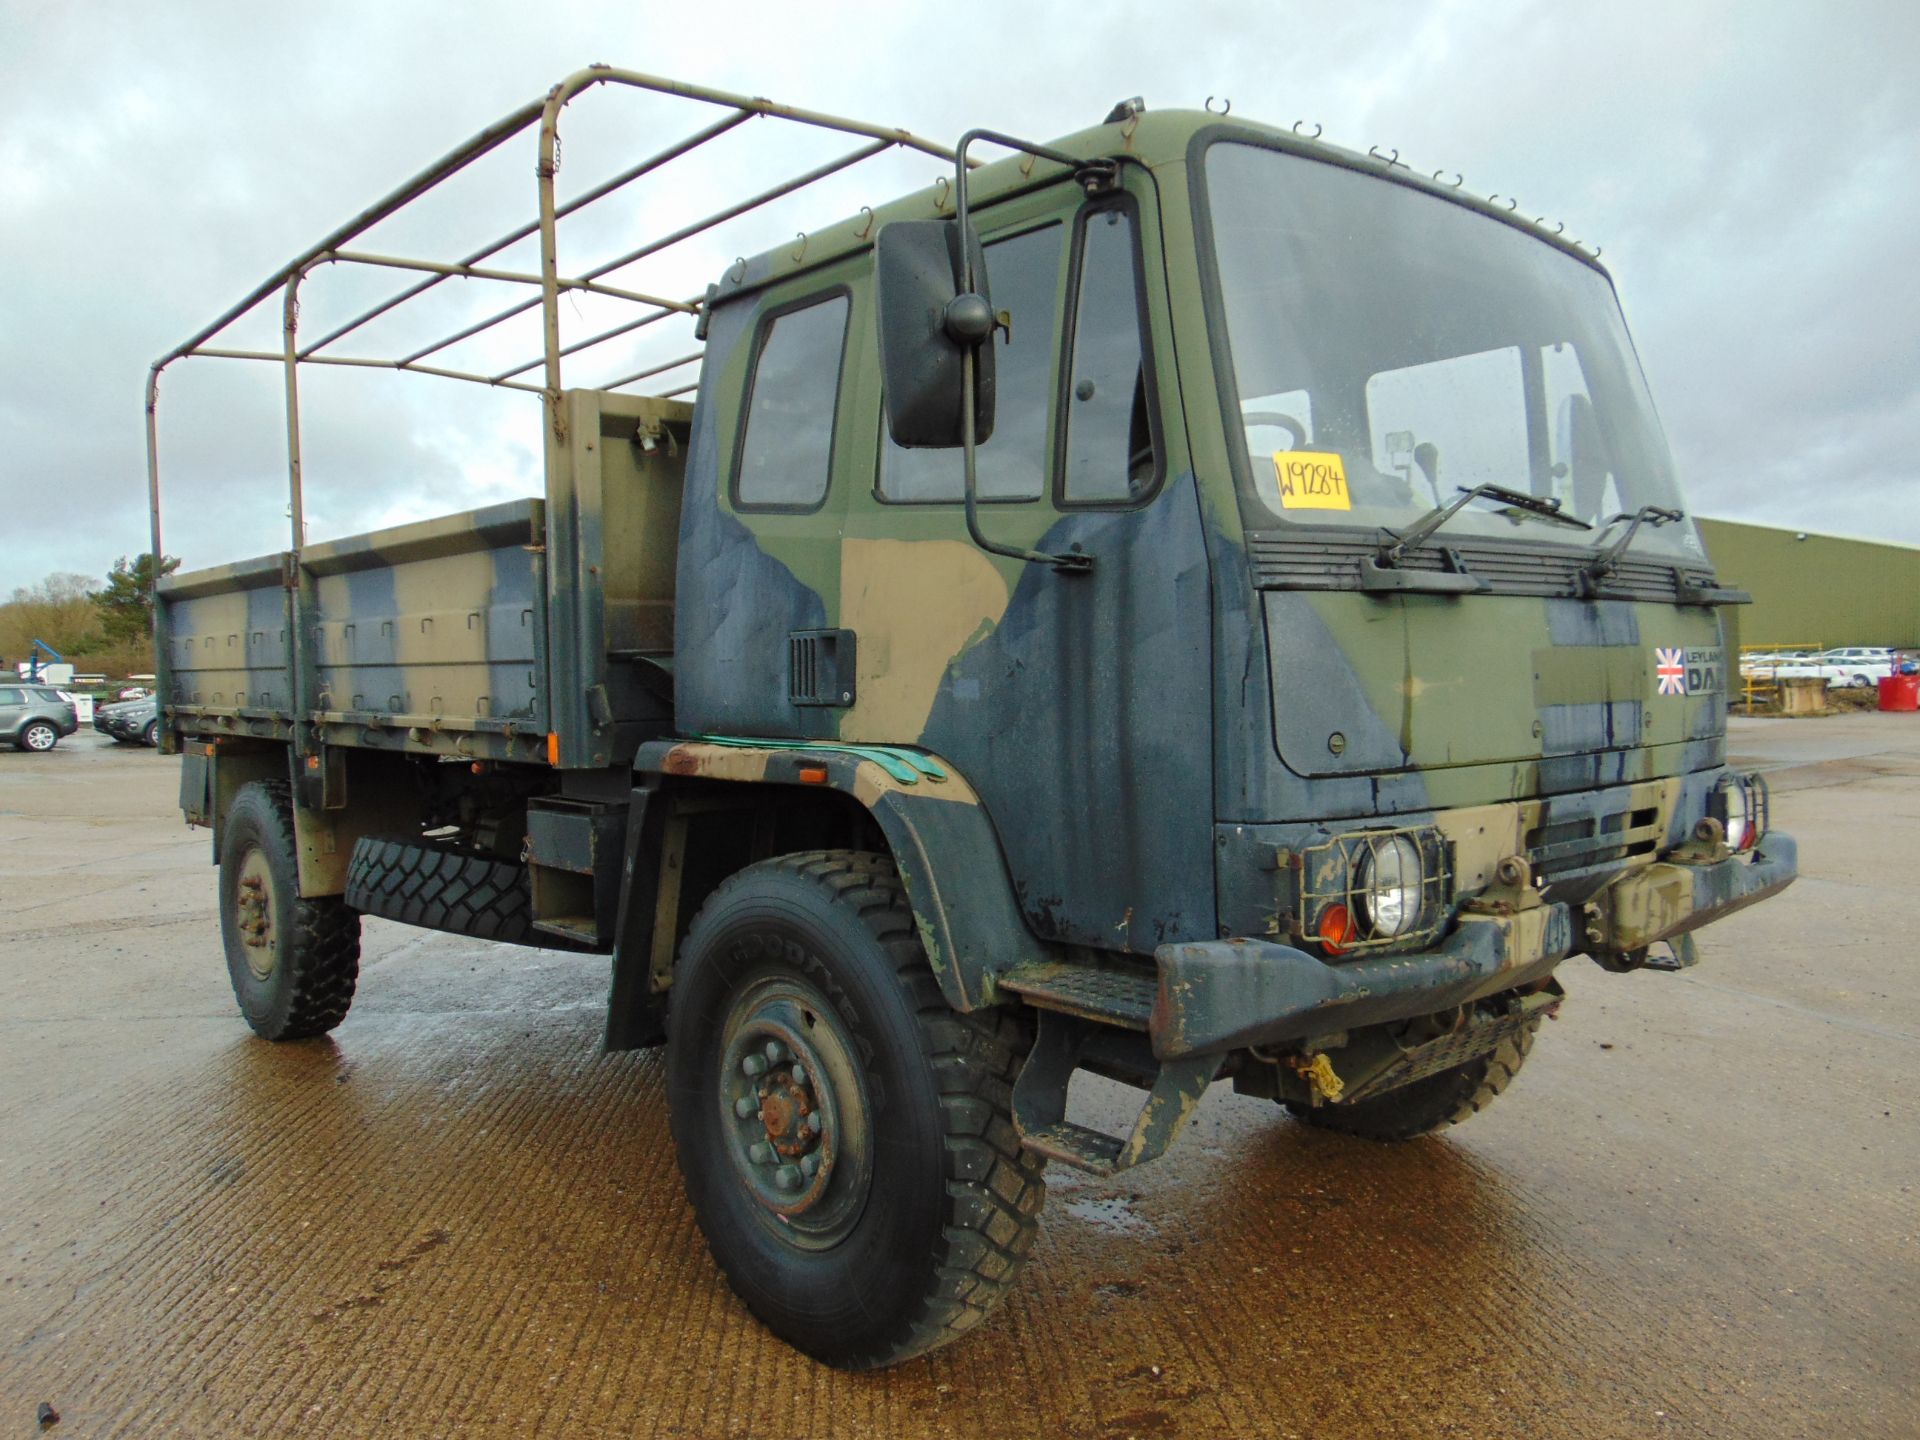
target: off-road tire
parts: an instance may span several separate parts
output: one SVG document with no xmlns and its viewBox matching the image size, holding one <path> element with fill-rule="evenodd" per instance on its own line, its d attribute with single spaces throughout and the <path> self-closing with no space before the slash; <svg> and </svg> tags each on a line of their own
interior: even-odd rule
<svg viewBox="0 0 1920 1440">
<path fill-rule="evenodd" d="M 1012 1084 L 1032 1039 L 1021 1014 L 1007 1007 L 960 1014 L 947 1006 L 926 959 L 901 880 L 886 856 L 850 851 L 814 851 L 755 863 L 723 882 L 702 907 L 684 941 L 671 993 L 668 1048 L 670 1116 L 687 1194 L 718 1266 L 749 1309 L 782 1339 L 828 1364 L 847 1369 L 878 1368 L 928 1351 L 975 1328 L 1009 1292 L 1036 1238 L 1045 1191 L 1043 1161 L 1022 1152 L 1011 1114 Z M 869 1125 L 871 1172 L 864 1204 L 828 1249 L 805 1249 L 790 1228 L 774 1225 L 739 1170 L 728 1132 L 723 1087 L 731 1083 L 723 1032 L 756 985 L 808 986 L 828 1001 L 822 1021 L 850 1038 Z"/>
<path fill-rule="evenodd" d="M 1290 1099 L 1282 1102 L 1296 1118 L 1314 1127 L 1381 1142 L 1403 1142 L 1464 1121 L 1488 1107 L 1512 1082 L 1530 1052 L 1539 1023 L 1537 1019 L 1481 1057 L 1372 1098 L 1349 1104 L 1334 1103 L 1311 1106 Z"/>
<path fill-rule="evenodd" d="M 16 744 L 19 749 L 31 753 L 46 753 L 55 748 L 59 739 L 58 729 L 52 724 L 44 721 L 31 721 L 18 732 Z"/>
<path fill-rule="evenodd" d="M 360 945 L 359 915 L 339 897 L 301 898 L 298 893 L 297 854 L 290 785 L 282 781 L 251 782 L 240 789 L 224 820 L 219 883 L 221 926 L 230 979 L 242 1014 L 255 1032 L 269 1041 L 299 1040 L 330 1032 L 347 1016 L 357 985 Z M 237 903 L 241 866 L 250 850 L 258 850 L 272 879 L 271 922 L 279 944 L 271 972 L 261 977 L 251 969 L 240 930 Z"/>
<path fill-rule="evenodd" d="M 578 949 L 566 941 L 534 930 L 526 867 L 450 844 L 411 837 L 366 837 L 357 844 L 350 862 L 345 898 L 359 912 L 413 926 L 501 942 L 558 949 Z"/>
</svg>

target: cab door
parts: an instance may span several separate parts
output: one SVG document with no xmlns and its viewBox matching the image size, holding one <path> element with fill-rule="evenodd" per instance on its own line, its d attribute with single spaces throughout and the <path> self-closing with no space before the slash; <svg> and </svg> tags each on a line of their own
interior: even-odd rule
<svg viewBox="0 0 1920 1440">
<path fill-rule="evenodd" d="M 1157 213 L 1150 184 L 1090 201 L 1068 185 L 981 213 L 993 304 L 1012 315 L 1011 334 L 998 336 L 996 428 L 977 456 L 981 527 L 994 540 L 1047 552 L 1091 555 L 1091 571 L 1075 573 L 986 553 L 965 530 L 959 453 L 899 450 L 874 409 L 879 458 L 871 491 L 850 501 L 841 568 L 841 621 L 858 639 L 858 702 L 842 716 L 842 739 L 919 745 L 954 762 L 986 803 L 1029 924 L 1044 939 L 1146 953 L 1161 943 L 1213 937 L 1209 574 L 1174 378 Z"/>
</svg>

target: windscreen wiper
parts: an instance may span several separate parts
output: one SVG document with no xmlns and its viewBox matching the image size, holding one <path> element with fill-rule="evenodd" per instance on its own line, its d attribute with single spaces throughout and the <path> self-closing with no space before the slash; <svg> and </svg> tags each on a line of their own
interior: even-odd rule
<svg viewBox="0 0 1920 1440">
<path fill-rule="evenodd" d="M 1459 498 L 1436 507 L 1405 532 L 1387 532 L 1393 543 L 1383 543 L 1377 554 L 1362 561 L 1362 589 L 1371 591 L 1420 590 L 1442 593 L 1462 593 L 1484 589 L 1484 582 L 1467 572 L 1451 549 L 1442 552 L 1450 567 L 1444 572 L 1400 570 L 1399 562 L 1411 550 L 1422 546 L 1463 508 L 1477 498 L 1488 497 L 1502 502 L 1513 519 L 1526 515 L 1577 528 L 1592 529 L 1591 524 L 1562 512 L 1559 499 L 1543 498 L 1489 483 L 1461 488 Z"/>
<path fill-rule="evenodd" d="M 1436 507 L 1407 531 L 1395 536 L 1395 544 L 1382 547 L 1378 558 L 1383 565 L 1392 566 L 1408 551 L 1419 547 L 1474 499 L 1486 496 L 1501 501 L 1511 509 L 1561 524 L 1584 529 L 1592 529 L 1591 524 L 1562 512 L 1558 498 L 1542 498 L 1487 482 L 1471 488 L 1460 487 L 1460 498 Z"/>
<path fill-rule="evenodd" d="M 1580 571 L 1582 594 L 1590 598 L 1610 574 L 1615 570 L 1643 524 L 1656 528 L 1685 519 L 1681 510 L 1648 504 L 1629 514 L 1624 512 L 1611 517 L 1601 529 L 1601 536 L 1623 521 L 1628 523 L 1625 532 L 1605 550 Z"/>
</svg>

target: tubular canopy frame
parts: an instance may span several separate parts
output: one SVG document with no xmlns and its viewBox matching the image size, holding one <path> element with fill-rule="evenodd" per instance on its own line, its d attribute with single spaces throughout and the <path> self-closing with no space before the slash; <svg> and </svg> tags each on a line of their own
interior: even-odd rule
<svg viewBox="0 0 1920 1440">
<path fill-rule="evenodd" d="M 602 278 L 892 149 L 914 150 L 952 165 L 956 152 L 910 132 L 604 65 L 594 65 L 566 77 L 542 98 L 517 109 L 456 147 L 271 275 L 248 295 L 150 366 L 145 399 L 151 549 L 155 557 L 156 658 L 163 695 L 169 678 L 164 610 L 157 602 L 162 535 L 157 413 L 160 374 L 177 359 L 212 358 L 275 362 L 284 369 L 289 491 L 291 632 L 296 751 L 309 752 L 306 638 L 300 564 L 305 529 L 301 471 L 298 373 L 303 364 L 398 370 L 542 395 L 553 436 L 564 437 L 563 358 L 678 315 L 699 316 L 701 298 L 677 299 L 608 283 Z M 759 116 L 844 134 L 864 142 L 849 152 L 570 277 L 559 273 L 557 235 L 560 221 Z M 394 256 L 348 247 L 356 239 L 512 138 L 538 124 L 537 218 L 453 262 Z M 718 107 L 726 114 L 560 205 L 555 194 L 561 110 L 579 94 L 602 84 L 620 85 Z M 367 324 L 457 276 L 538 287 L 540 293 L 421 348 L 397 356 L 320 354 Z M 303 347 L 297 337 L 300 284 L 310 272 L 328 263 L 394 269 L 423 277 Z M 543 354 L 491 375 L 421 362 L 449 347 L 493 329 L 537 307 L 543 311 Z M 596 295 L 640 308 L 639 316 L 562 346 L 559 297 L 568 291 Z M 276 352 L 210 344 L 278 291 L 282 294 L 282 347 Z M 541 265 L 537 274 L 485 266 L 481 262 L 538 233 Z M 602 388 L 612 389 L 698 363 L 700 351 L 630 373 Z M 665 392 L 669 397 L 695 389 L 697 379 Z M 539 368 L 542 384 L 517 378 Z"/>
</svg>

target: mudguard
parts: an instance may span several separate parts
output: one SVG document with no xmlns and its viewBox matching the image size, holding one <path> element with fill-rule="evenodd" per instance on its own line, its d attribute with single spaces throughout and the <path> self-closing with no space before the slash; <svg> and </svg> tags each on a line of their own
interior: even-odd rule
<svg viewBox="0 0 1920 1440">
<path fill-rule="evenodd" d="M 996 1002 L 995 977 L 1018 964 L 1045 958 L 1046 947 L 1031 934 L 1022 916 L 998 837 L 977 793 L 951 765 L 925 752 L 898 747 L 810 741 L 703 736 L 687 740 L 659 740 L 642 745 L 635 757 L 635 775 L 828 788 L 850 795 L 872 814 L 887 841 L 907 892 L 930 965 L 948 1003 L 963 1013 Z"/>
</svg>

